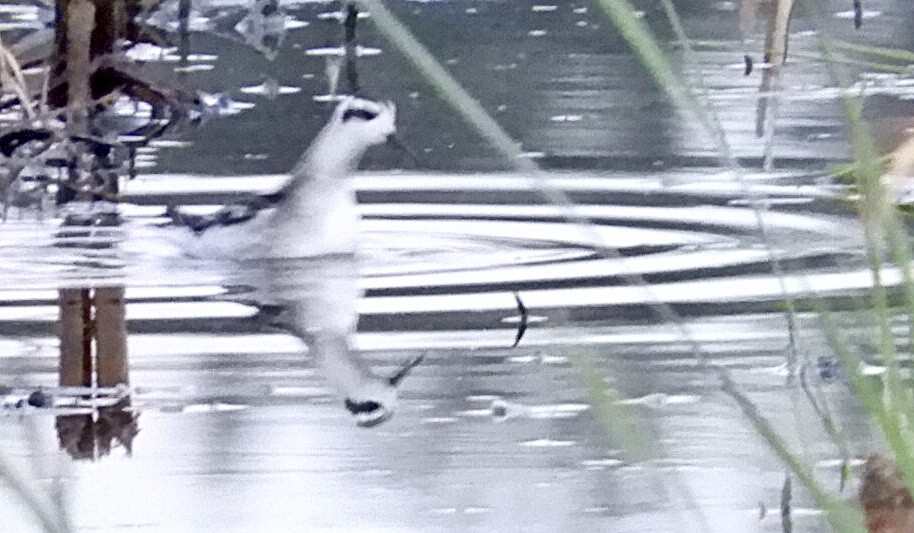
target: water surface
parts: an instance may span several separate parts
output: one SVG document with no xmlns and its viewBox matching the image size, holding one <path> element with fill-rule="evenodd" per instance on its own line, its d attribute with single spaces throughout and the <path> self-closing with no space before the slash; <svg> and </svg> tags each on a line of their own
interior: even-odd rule
<svg viewBox="0 0 914 533">
<path fill-rule="evenodd" d="M 400 135 L 414 156 L 385 146 L 371 151 L 354 181 L 363 217 L 359 256 L 272 264 L 187 258 L 159 226 L 172 202 L 207 209 L 245 193 L 273 190 L 331 111 L 327 73 L 343 31 L 330 17 L 340 6 L 325 2 L 280 2 L 286 33 L 266 49 L 219 22 L 234 6 L 196 2 L 187 62 L 162 54 L 146 65 L 193 88 L 223 93 L 238 105 L 195 128 L 184 127 L 140 150 L 139 175 L 124 186 L 123 224 L 113 228 L 62 229 L 60 212 L 15 211 L 0 229 L 0 340 L 4 363 L 0 383 L 12 388 L 2 411 L 3 445 L 22 472 L 43 488 L 62 487 L 69 520 L 76 531 L 325 531 L 781 531 L 779 502 L 785 469 L 695 354 L 729 370 L 741 389 L 836 492 L 841 458 L 787 370 L 792 354 L 783 297 L 836 309 L 833 318 L 865 346 L 865 322 L 855 311 L 871 282 L 859 227 L 845 189 L 829 173 L 848 156 L 837 91 L 818 55 L 813 21 L 795 19 L 773 141 L 774 170 L 761 171 L 767 141 L 754 134 L 760 70 L 744 77 L 744 53 L 760 62 L 761 34 L 740 35 L 735 3 L 678 2 L 698 62 L 684 64 L 684 77 L 699 71 L 743 172 L 719 166 L 717 146 L 692 119 L 671 107 L 600 11 L 589 3 L 454 2 L 394 2 L 389 6 L 542 167 L 543 176 L 521 175 L 463 121 L 375 30 L 369 17 L 359 22 L 359 42 L 367 50 L 356 62 L 362 93 L 397 102 Z M 58 386 L 57 289 L 126 285 L 131 410 L 140 433 L 83 452 L 61 451 L 62 418 L 97 413 L 98 401 L 47 409 L 14 406 L 36 388 L 69 398 Z M 354 323 L 353 352 L 384 376 L 414 356 L 426 356 L 400 388 L 400 407 L 389 422 L 370 430 L 355 427 L 306 343 L 276 324 L 269 305 L 290 300 L 305 302 L 304 315 L 343 336 Z M 796 352 L 831 405 L 856 457 L 880 448 L 871 427 L 844 384 L 817 370 L 816 360 L 830 357 L 817 315 L 798 314 Z M 863 28 L 855 32 L 844 2 L 830 2 L 819 24 L 843 40 L 904 48 L 913 11 L 905 2 L 869 0 Z M 654 443 L 649 459 L 637 459 L 596 412 L 584 384 L 590 361 Z M 909 75 L 879 75 L 850 67 L 874 124 L 910 112 Z M 30 5 L 0 7 L 0 26 L 17 38 L 41 32 L 48 13 Z M 827 531 L 823 518 L 801 489 L 794 489 L 794 531 Z M 569 224 L 566 210 L 543 199 L 546 188 L 564 191 L 591 225 Z M 35 527 L 10 494 L 9 531 Z M 671 39 L 661 12 L 644 5 L 644 18 L 668 43 Z M 529 310 L 527 332 L 513 349 L 519 321 L 515 293 Z M 901 275 L 887 268 L 883 280 L 895 286 Z"/>
</svg>

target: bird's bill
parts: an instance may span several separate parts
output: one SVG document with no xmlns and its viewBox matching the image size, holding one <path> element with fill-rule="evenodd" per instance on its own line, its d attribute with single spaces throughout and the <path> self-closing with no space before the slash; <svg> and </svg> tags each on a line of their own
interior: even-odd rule
<svg viewBox="0 0 914 533">
<path fill-rule="evenodd" d="M 389 382 L 392 386 L 397 387 L 401 381 L 405 378 L 414 367 L 421 363 L 424 358 L 424 355 L 420 355 L 406 362 L 402 368 L 389 378 Z"/>
</svg>

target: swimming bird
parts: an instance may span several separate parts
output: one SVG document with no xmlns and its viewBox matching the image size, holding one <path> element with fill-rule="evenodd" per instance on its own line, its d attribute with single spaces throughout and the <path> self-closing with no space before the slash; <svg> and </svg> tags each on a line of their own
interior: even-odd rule
<svg viewBox="0 0 914 533">
<path fill-rule="evenodd" d="M 187 227 L 193 235 L 182 240 L 181 246 L 187 254 L 198 257 L 239 259 L 262 258 L 297 258 L 336 254 L 352 254 L 356 249 L 358 216 L 354 193 L 347 179 L 369 147 L 385 142 L 395 134 L 396 106 L 390 102 L 379 102 L 347 96 L 340 102 L 326 125 L 312 142 L 293 169 L 291 180 L 276 193 L 253 197 L 239 203 L 228 205 L 210 215 L 191 215 L 169 207 L 168 213 L 174 225 Z"/>
<path fill-rule="evenodd" d="M 245 296 L 253 299 L 270 325 L 279 327 L 300 338 L 326 379 L 342 397 L 343 404 L 359 427 L 373 427 L 390 419 L 396 408 L 398 387 L 410 370 L 421 362 L 422 356 L 411 358 L 391 376 L 377 375 L 352 345 L 358 318 L 356 303 L 362 293 L 355 256 L 358 218 L 354 193 L 347 179 L 369 147 L 386 142 L 395 132 L 396 107 L 392 104 L 348 97 L 340 102 L 330 119 L 293 168 L 291 180 L 277 192 L 223 207 L 214 214 L 199 216 L 168 209 L 174 224 L 180 226 L 188 238 L 181 243 L 186 252 L 197 257 L 233 259 L 281 259 L 259 263 L 263 271 L 247 280 L 255 290 Z M 282 260 L 317 257 L 306 262 Z"/>
</svg>

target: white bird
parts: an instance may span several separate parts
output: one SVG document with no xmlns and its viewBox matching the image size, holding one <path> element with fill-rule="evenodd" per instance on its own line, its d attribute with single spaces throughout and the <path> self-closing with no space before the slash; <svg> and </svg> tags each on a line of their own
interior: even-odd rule
<svg viewBox="0 0 914 533">
<path fill-rule="evenodd" d="M 350 254 L 356 252 L 358 216 L 354 193 L 348 179 L 369 147 L 385 142 L 395 134 L 396 107 L 390 102 L 381 103 L 347 96 L 338 106 L 327 124 L 317 136 L 292 170 L 291 180 L 277 192 L 227 206 L 210 215 L 191 215 L 169 208 L 173 224 L 191 229 L 193 235 L 182 239 L 180 245 L 187 254 L 195 257 L 241 259 L 311 257 L 335 254 Z"/>
<path fill-rule="evenodd" d="M 193 256 L 239 260 L 252 259 L 285 259 L 322 257 L 308 262 L 270 261 L 263 263 L 262 279 L 251 280 L 258 290 L 255 299 L 263 312 L 267 307 L 280 309 L 272 317 L 272 323 L 303 339 L 324 377 L 340 392 L 345 407 L 360 427 L 372 427 L 387 421 L 396 412 L 398 384 L 423 357 L 411 358 L 390 377 L 376 374 L 352 346 L 358 315 L 356 303 L 361 294 L 355 257 L 358 217 L 354 193 L 348 179 L 368 147 L 386 142 L 395 132 L 396 107 L 392 104 L 348 97 L 339 104 L 329 121 L 302 156 L 294 168 L 290 182 L 275 193 L 224 207 L 212 215 L 196 216 L 170 210 L 173 221 L 183 229 L 187 237 L 182 244 L 186 252 Z"/>
</svg>

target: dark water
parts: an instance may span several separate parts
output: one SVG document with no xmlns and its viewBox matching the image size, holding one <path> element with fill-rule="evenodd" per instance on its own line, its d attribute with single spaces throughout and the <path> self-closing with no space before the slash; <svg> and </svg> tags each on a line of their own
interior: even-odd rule
<svg viewBox="0 0 914 533">
<path fill-rule="evenodd" d="M 829 171 L 849 157 L 838 93 L 817 53 L 816 26 L 850 42 L 910 49 L 911 6 L 901 1 L 865 1 L 864 26 L 854 31 L 848 1 L 828 1 L 820 21 L 795 18 L 773 142 L 774 171 L 760 171 L 767 147 L 755 133 L 760 69 L 744 77 L 744 53 L 761 63 L 762 34 L 740 35 L 734 2 L 677 2 L 698 63 L 683 63 L 683 77 L 701 70 L 709 97 L 745 173 L 719 168 L 716 145 L 692 118 L 673 109 L 596 4 L 467 1 L 392 2 L 388 6 L 544 170 L 544 179 L 521 174 L 454 112 L 365 18 L 359 21 L 358 40 L 368 52 L 355 61 L 360 93 L 397 102 L 399 135 L 413 156 L 386 146 L 370 150 L 355 181 L 363 220 L 359 257 L 278 265 L 190 259 L 158 227 L 168 203 L 216 205 L 243 192 L 273 190 L 330 113 L 327 48 L 340 46 L 344 30 L 326 15 L 341 7 L 333 2 L 280 2 L 286 28 L 277 46 L 264 48 L 237 31 L 237 4 L 196 2 L 186 65 L 173 49 L 143 68 L 188 88 L 223 93 L 238 105 L 196 127 L 184 126 L 139 151 L 139 176 L 125 185 L 124 225 L 66 234 L 59 231 L 60 213 L 14 212 L 0 230 L 0 308 L 1 384 L 12 387 L 2 414 L 4 450 L 25 478 L 50 493 L 59 486 L 73 531 L 112 531 L 781 531 L 779 502 L 785 469 L 694 353 L 729 370 L 741 389 L 830 488 L 838 491 L 841 456 L 788 371 L 790 351 L 783 295 L 836 308 L 833 318 L 865 346 L 866 322 L 854 311 L 871 280 L 862 248 L 862 230 Z M 77 462 L 60 449 L 61 419 L 75 413 L 100 418 L 95 404 L 61 405 L 75 396 L 57 389 L 57 288 L 126 284 L 131 407 L 140 433 L 106 454 L 100 445 Z M 344 340 L 355 322 L 352 355 L 385 377 L 417 354 L 426 358 L 401 385 L 399 409 L 388 423 L 369 430 L 355 427 L 319 363 L 320 352 L 271 321 L 264 304 L 275 300 L 303 302 L 294 322 L 319 325 Z M 845 384 L 816 371 L 816 360 L 831 357 L 816 314 L 797 315 L 797 353 L 837 417 L 855 458 L 882 447 Z M 878 133 L 911 111 L 911 76 L 876 74 L 852 64 L 847 70 Z M 623 430 L 600 419 L 584 386 L 590 364 L 619 397 L 606 401 L 631 413 L 653 445 L 644 460 L 624 446 Z M 0 6 L 4 41 L 39 35 L 45 10 Z M 824 520 L 800 488 L 794 488 L 794 531 L 827 531 Z M 565 192 L 593 225 L 582 230 L 539 193 L 548 186 Z M 10 491 L 2 530 L 25 531 L 35 523 Z M 658 4 L 641 1 L 645 21 L 666 41 L 674 40 Z M 54 410 L 14 406 L 38 386 L 59 396 Z M 519 319 L 515 292 L 529 309 L 529 328 L 513 349 Z M 679 323 L 657 312 L 658 301 L 669 305 Z M 165 31 L 174 31 L 168 13 L 154 22 Z M 595 240 L 615 251 L 607 255 L 592 251 Z M 900 274 L 887 268 L 884 281 L 896 285 Z"/>
</svg>

